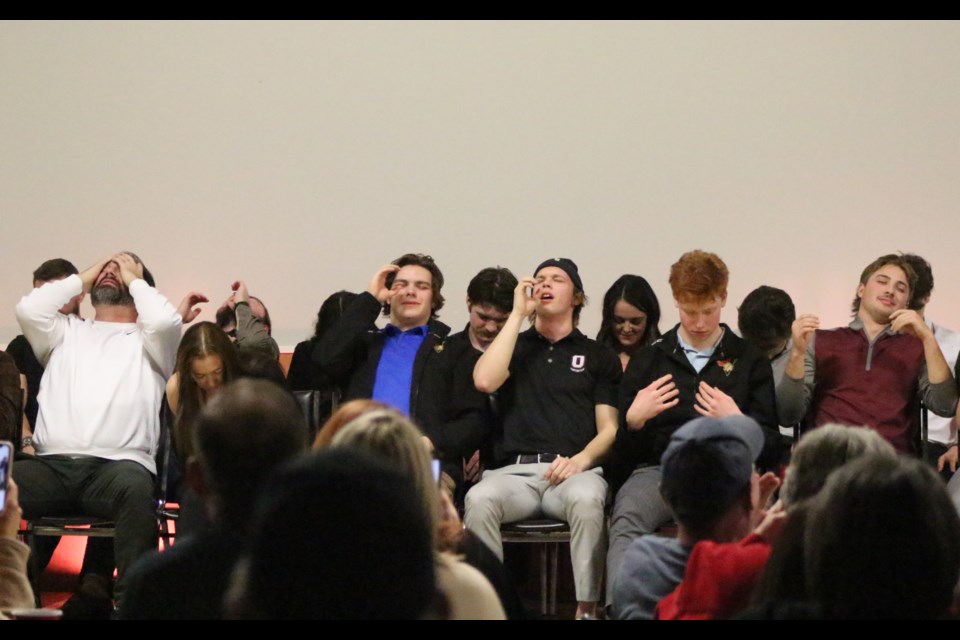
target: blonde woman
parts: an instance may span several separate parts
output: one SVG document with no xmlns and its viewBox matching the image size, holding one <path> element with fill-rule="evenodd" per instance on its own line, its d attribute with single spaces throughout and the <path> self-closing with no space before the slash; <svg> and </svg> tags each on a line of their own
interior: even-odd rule
<svg viewBox="0 0 960 640">
<path fill-rule="evenodd" d="M 449 520 L 456 517 L 448 498 L 439 488 L 432 469 L 431 457 L 418 429 L 407 419 L 396 411 L 379 409 L 364 413 L 341 429 L 333 438 L 330 447 L 353 447 L 367 451 L 391 461 L 412 478 L 422 502 L 422 507 L 432 524 L 431 531 L 434 538 L 434 548 L 441 548 L 439 531 L 449 529 Z M 438 551 L 436 557 L 437 581 L 438 587 L 447 600 L 447 616 L 451 619 L 506 619 L 504 609 L 491 583 L 476 569 L 449 553 Z"/>
</svg>

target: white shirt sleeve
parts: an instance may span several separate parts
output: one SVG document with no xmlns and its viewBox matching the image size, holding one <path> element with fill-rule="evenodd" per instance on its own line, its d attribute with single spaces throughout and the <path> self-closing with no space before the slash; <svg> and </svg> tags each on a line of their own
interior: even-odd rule
<svg viewBox="0 0 960 640">
<path fill-rule="evenodd" d="M 173 373 L 179 344 L 182 319 L 174 306 L 157 290 L 140 278 L 131 282 L 129 289 L 135 303 L 139 318 L 138 322 L 142 332 L 144 348 L 148 356 L 167 378 Z"/>
<path fill-rule="evenodd" d="M 16 308 L 16 315 L 21 328 L 37 358 L 42 364 L 46 365 L 51 352 L 61 343 L 69 319 L 58 310 L 73 298 L 83 292 L 82 279 L 77 275 L 72 275 L 62 280 L 49 282 L 33 290 L 21 299 Z"/>
</svg>

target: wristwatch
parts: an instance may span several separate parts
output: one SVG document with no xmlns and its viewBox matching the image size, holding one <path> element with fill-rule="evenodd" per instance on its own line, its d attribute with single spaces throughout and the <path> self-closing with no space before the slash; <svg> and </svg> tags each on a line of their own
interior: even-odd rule
<svg viewBox="0 0 960 640">
<path fill-rule="evenodd" d="M 21 441 L 21 449 L 28 447 L 32 447 L 33 443 L 32 436 L 26 436 L 28 437 L 23 437 Z"/>
</svg>

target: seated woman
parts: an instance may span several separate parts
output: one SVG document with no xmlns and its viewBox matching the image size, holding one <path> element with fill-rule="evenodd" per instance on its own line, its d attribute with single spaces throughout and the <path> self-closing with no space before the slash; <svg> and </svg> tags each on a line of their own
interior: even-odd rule
<svg viewBox="0 0 960 640">
<path fill-rule="evenodd" d="M 605 294 L 603 304 L 602 326 L 596 337 L 596 341 L 610 345 L 619 355 L 624 371 L 632 355 L 640 348 L 650 344 L 660 337 L 659 325 L 660 315 L 660 308 L 658 300 L 650 285 L 643 277 L 627 274 L 618 278 Z"/>
<path fill-rule="evenodd" d="M 450 519 L 458 519 L 449 496 L 440 490 L 432 468 L 430 455 L 417 428 L 405 417 L 393 410 L 373 410 L 364 413 L 341 429 L 333 438 L 331 445 L 334 449 L 342 447 L 361 449 L 374 454 L 396 465 L 405 476 L 412 478 L 424 507 L 433 523 L 432 532 L 436 554 L 436 576 L 439 590 L 446 598 L 446 617 L 453 619 L 505 619 L 505 613 L 501 602 L 491 584 L 480 571 L 450 554 L 438 551 L 450 544 L 443 534 L 453 529 L 462 531 L 462 527 L 448 527 Z"/>
<path fill-rule="evenodd" d="M 172 441 L 174 454 L 171 458 L 170 493 L 179 499 L 181 510 L 178 522 L 178 535 L 184 535 L 204 524 L 203 509 L 197 497 L 188 489 L 177 492 L 180 478 L 177 471 L 183 469 L 187 458 L 193 454 L 192 426 L 205 403 L 223 388 L 226 383 L 240 376 L 237 349 L 220 327 L 211 322 L 201 322 L 189 328 L 183 336 L 177 354 L 176 370 L 166 385 L 167 402 L 173 417 Z"/>
</svg>

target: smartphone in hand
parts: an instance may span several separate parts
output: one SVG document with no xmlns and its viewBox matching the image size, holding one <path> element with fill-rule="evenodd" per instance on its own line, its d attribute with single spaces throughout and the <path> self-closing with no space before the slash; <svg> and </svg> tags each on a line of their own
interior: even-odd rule
<svg viewBox="0 0 960 640">
<path fill-rule="evenodd" d="M 13 462 L 13 454 L 14 450 L 13 445 L 10 441 L 4 441 L 0 440 L 0 513 L 2 513 L 5 507 L 10 474 Z"/>
</svg>

